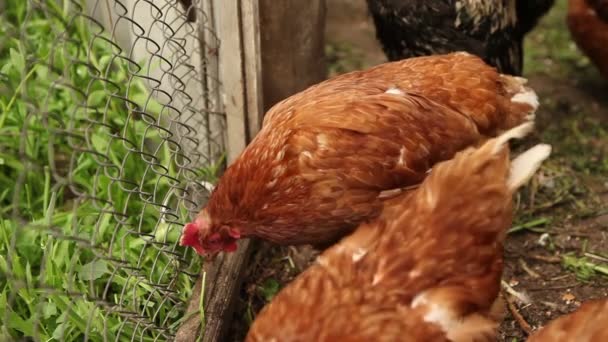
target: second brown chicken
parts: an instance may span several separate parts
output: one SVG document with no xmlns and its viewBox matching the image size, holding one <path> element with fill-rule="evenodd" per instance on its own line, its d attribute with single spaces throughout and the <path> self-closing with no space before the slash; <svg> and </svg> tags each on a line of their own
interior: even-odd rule
<svg viewBox="0 0 608 342">
<path fill-rule="evenodd" d="M 314 264 L 283 289 L 260 313 L 251 327 L 246 341 L 496 341 L 496 330 L 502 311 L 498 296 L 503 266 L 503 241 L 512 219 L 512 194 L 530 178 L 550 153 L 549 145 L 537 145 L 510 162 L 508 139 L 522 137 L 532 129 L 532 124 L 524 124 L 513 129 L 475 149 L 471 148 L 459 153 L 454 159 L 437 164 L 418 189 L 391 200 L 378 220 L 361 226 L 353 233 L 323 253 Z"/>
</svg>

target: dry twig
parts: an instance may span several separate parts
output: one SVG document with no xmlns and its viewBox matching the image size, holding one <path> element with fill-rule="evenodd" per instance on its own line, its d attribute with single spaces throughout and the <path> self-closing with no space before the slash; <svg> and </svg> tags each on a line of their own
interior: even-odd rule
<svg viewBox="0 0 608 342">
<path fill-rule="evenodd" d="M 530 335 L 533 331 L 532 327 L 530 325 L 519 312 L 511 297 L 508 293 L 503 293 L 504 296 L 506 300 L 508 308 L 512 315 L 515 320 L 524 332 L 528 335 Z"/>
<path fill-rule="evenodd" d="M 560 263 L 562 259 L 556 256 L 552 256 L 534 255 L 529 255 L 528 257 L 535 260 L 543 261 L 549 263 Z"/>
<path fill-rule="evenodd" d="M 527 263 L 522 259 L 520 257 L 519 261 L 520 265 L 525 272 L 533 278 L 537 279 L 540 278 L 540 275 L 529 267 Z"/>
</svg>

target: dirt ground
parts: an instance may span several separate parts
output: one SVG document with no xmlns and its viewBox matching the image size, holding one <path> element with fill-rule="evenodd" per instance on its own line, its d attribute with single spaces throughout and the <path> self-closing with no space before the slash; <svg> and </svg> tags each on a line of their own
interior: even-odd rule
<svg viewBox="0 0 608 342">
<path fill-rule="evenodd" d="M 524 327 L 539 328 L 549 320 L 571 311 L 587 299 L 608 296 L 608 212 L 605 204 L 608 200 L 608 82 L 601 79 L 592 65 L 580 53 L 570 38 L 565 25 L 565 0 L 558 0 L 556 5 L 527 39 L 525 51 L 526 57 L 524 74 L 541 99 L 541 107 L 538 114 L 538 133 L 523 143 L 521 148 L 542 141 L 553 145 L 553 155 L 530 185 L 517 196 L 517 216 L 506 244 L 506 265 L 503 280 L 514 291 L 529 298 L 529 303 L 523 303 L 508 295 L 514 306 L 508 313 L 500 329 L 500 341 L 525 341 Z M 328 0 L 327 49 L 331 75 L 382 63 L 385 58 L 375 38 L 373 25 L 366 12 L 364 1 L 340 0 Z M 285 284 L 299 273 L 299 265 L 306 265 L 305 261 L 292 259 L 289 249 L 263 245 L 249 268 L 236 312 L 232 340 L 242 340 L 249 324 L 267 301 Z M 521 316 L 519 320 L 514 320 L 513 310 Z"/>
</svg>

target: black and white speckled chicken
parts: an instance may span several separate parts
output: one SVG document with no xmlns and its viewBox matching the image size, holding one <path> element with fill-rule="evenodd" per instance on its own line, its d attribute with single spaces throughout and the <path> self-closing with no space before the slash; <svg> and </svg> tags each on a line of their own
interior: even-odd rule
<svg viewBox="0 0 608 342">
<path fill-rule="evenodd" d="M 377 36 L 388 59 L 392 61 L 418 56 L 440 54 L 458 51 L 466 51 L 483 58 L 485 62 L 495 67 L 502 73 L 521 75 L 523 68 L 523 38 L 536 24 L 539 19 L 552 7 L 554 0 L 367 0 L 368 7 L 374 21 Z"/>
</svg>

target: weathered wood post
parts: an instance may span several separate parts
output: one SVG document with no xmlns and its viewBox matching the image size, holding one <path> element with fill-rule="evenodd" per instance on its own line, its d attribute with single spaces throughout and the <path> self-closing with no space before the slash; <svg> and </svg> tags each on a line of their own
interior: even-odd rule
<svg viewBox="0 0 608 342">
<path fill-rule="evenodd" d="M 324 50 L 325 46 L 324 34 L 325 28 L 326 7 L 325 0 L 311 0 L 307 1 L 289 0 L 276 1 L 272 0 L 260 0 L 260 16 L 264 106 L 266 110 L 279 101 L 326 78 L 326 66 Z"/>
</svg>

